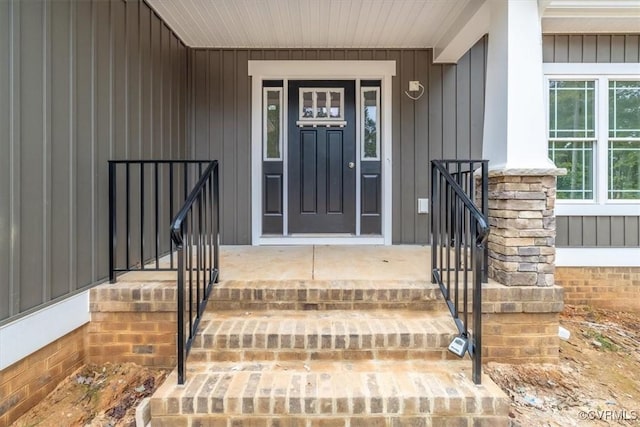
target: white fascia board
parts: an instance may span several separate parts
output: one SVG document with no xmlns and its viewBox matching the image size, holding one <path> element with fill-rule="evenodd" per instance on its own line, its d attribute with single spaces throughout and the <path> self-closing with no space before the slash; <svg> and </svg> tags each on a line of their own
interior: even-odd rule
<svg viewBox="0 0 640 427">
<path fill-rule="evenodd" d="M 552 16 L 542 18 L 542 30 L 544 34 L 636 34 L 640 32 L 640 17 L 636 16 L 614 17 L 599 16 L 587 17 L 556 17 Z"/>
<path fill-rule="evenodd" d="M 90 321 L 89 302 L 89 291 L 87 290 L 44 308 L 0 327 L 0 371 L 71 332 Z"/>
<path fill-rule="evenodd" d="M 555 263 L 557 267 L 640 267 L 640 248 L 556 248 L 556 259 Z"/>
<path fill-rule="evenodd" d="M 640 216 L 640 203 L 619 204 L 617 203 L 604 204 L 586 203 L 563 203 L 556 200 L 555 211 L 555 215 L 558 216 Z"/>
<path fill-rule="evenodd" d="M 489 31 L 490 19 L 490 7 L 486 0 L 474 0 L 464 9 L 462 13 L 444 33 L 442 37 L 434 44 L 434 63 L 455 63 Z"/>
</svg>

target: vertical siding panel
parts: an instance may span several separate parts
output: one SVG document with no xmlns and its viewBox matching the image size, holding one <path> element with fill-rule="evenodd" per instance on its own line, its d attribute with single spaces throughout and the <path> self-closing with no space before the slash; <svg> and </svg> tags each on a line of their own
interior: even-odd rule
<svg viewBox="0 0 640 427">
<path fill-rule="evenodd" d="M 429 114 L 428 118 L 429 126 L 429 160 L 443 159 L 443 137 L 442 133 L 443 113 L 443 96 L 442 65 L 437 65 L 431 64 L 429 74 L 430 77 L 428 89 L 429 105 Z"/>
<path fill-rule="evenodd" d="M 611 38 L 611 51 L 610 56 L 611 62 L 618 63 L 625 63 L 625 35 L 612 35 Z"/>
<path fill-rule="evenodd" d="M 588 63 L 592 63 L 596 62 L 597 54 L 597 37 L 594 35 L 584 35 L 583 38 L 583 53 L 582 62 Z"/>
<path fill-rule="evenodd" d="M 112 26 L 111 30 L 112 44 L 112 68 L 113 66 L 112 79 L 113 83 L 112 92 L 113 101 L 111 106 L 113 147 L 111 157 L 114 159 L 125 159 L 127 156 L 127 97 L 126 48 L 127 44 L 126 39 L 126 18 L 125 3 L 116 0 L 111 2 L 112 12 Z"/>
<path fill-rule="evenodd" d="M 392 132 L 392 162 L 394 167 L 392 169 L 392 235 L 393 243 L 402 243 L 402 196 L 401 169 L 398 164 L 401 157 L 401 144 L 403 136 L 401 126 L 401 110 L 403 101 L 401 97 L 405 95 L 401 87 L 405 84 L 402 80 L 403 74 L 400 52 L 396 50 L 387 51 L 388 60 L 396 60 L 396 75 L 392 80 L 392 121 L 393 125 Z"/>
<path fill-rule="evenodd" d="M 210 158 L 210 144 L 215 143 L 211 140 L 209 130 L 209 117 L 215 113 L 210 109 L 211 89 L 208 83 L 208 52 L 203 50 L 193 51 L 193 83 L 194 93 L 193 97 L 194 133 L 195 140 L 194 153 L 195 158 Z"/>
<path fill-rule="evenodd" d="M 140 47 L 139 51 L 140 71 L 140 91 L 141 95 L 139 107 L 140 109 L 140 139 L 142 158 L 147 159 L 151 158 L 155 154 L 157 159 L 157 151 L 160 151 L 155 148 L 155 142 L 151 137 L 151 108 L 152 104 L 151 89 L 151 85 L 153 82 L 151 70 L 151 55 L 150 32 L 150 10 L 146 7 L 141 7 L 139 13 L 139 41 Z"/>
<path fill-rule="evenodd" d="M 415 198 L 430 198 L 429 189 L 430 172 L 429 157 L 429 95 L 428 91 L 430 86 L 429 65 L 431 61 L 431 51 L 423 50 L 418 50 L 415 56 L 415 64 L 416 76 L 425 87 L 425 93 L 421 99 L 415 102 L 415 115 L 414 119 L 415 127 L 415 154 L 414 158 L 415 180 Z M 417 215 L 415 233 L 415 242 L 423 244 L 428 243 L 430 238 L 429 232 L 429 215 Z"/>
<path fill-rule="evenodd" d="M 583 217 L 568 217 L 568 246 L 583 246 Z M 595 227 L 595 223 L 591 234 L 590 235 L 594 241 L 589 243 L 592 245 L 596 244 L 595 243 Z"/>
<path fill-rule="evenodd" d="M 42 258 L 43 260 L 43 292 L 42 296 L 44 301 L 49 301 L 51 298 L 52 288 L 51 262 L 52 240 L 52 213 L 50 208 L 51 204 L 52 186 L 52 166 L 51 162 L 52 154 L 52 148 L 51 133 L 52 129 L 51 122 L 52 83 L 51 76 L 51 50 L 52 46 L 51 39 L 51 3 L 43 2 L 43 20 L 42 24 L 43 28 L 43 89 L 43 133 L 42 137 L 43 141 L 43 180 L 42 184 L 44 193 L 43 202 L 43 238 Z"/>
<path fill-rule="evenodd" d="M 223 156 L 226 164 L 221 164 L 222 206 L 221 213 L 222 233 L 222 240 L 225 244 L 237 242 L 237 220 L 236 216 L 237 202 L 237 184 L 234 171 L 237 166 L 236 123 L 236 73 L 236 51 L 223 51 L 222 55 L 223 65 L 224 86 L 222 90 L 223 94 Z"/>
<path fill-rule="evenodd" d="M 251 244 L 251 202 L 250 198 L 251 192 L 251 152 L 250 129 L 251 125 L 250 112 L 251 105 L 250 92 L 250 80 L 248 76 L 248 50 L 239 50 L 236 57 L 236 79 L 237 95 L 236 104 L 237 140 L 237 152 L 236 175 L 238 200 L 236 213 L 238 230 L 237 244 Z"/>
<path fill-rule="evenodd" d="M 17 140 L 20 151 L 21 161 L 20 173 L 21 199 L 20 214 L 22 231 L 20 235 L 21 242 L 20 265 L 21 274 L 20 287 L 20 310 L 29 309 L 43 302 L 43 262 L 42 251 L 44 243 L 43 238 L 44 193 L 42 186 L 44 177 L 42 167 L 44 161 L 43 130 L 44 122 L 43 99 L 43 65 L 44 52 L 42 27 L 44 7 L 42 1 L 21 2 L 20 19 L 20 31 L 17 35 L 20 39 L 20 61 L 21 77 L 20 86 L 21 106 L 20 116 L 21 138 Z"/>
<path fill-rule="evenodd" d="M 94 249 L 96 253 L 96 276 L 94 280 L 108 276 L 108 242 L 109 234 L 108 198 L 104 197 L 109 184 L 107 162 L 110 156 L 111 134 L 111 59 L 109 26 L 110 2 L 99 1 L 94 4 L 94 16 L 98 17 L 96 22 L 94 52 L 96 60 L 95 67 L 95 75 L 96 131 L 95 172 L 93 176 L 97 176 L 95 189 L 96 209 L 96 243 Z"/>
<path fill-rule="evenodd" d="M 565 216 L 566 217 L 557 217 L 556 222 L 556 246 L 561 247 L 565 247 L 569 245 L 569 218 Z"/>
<path fill-rule="evenodd" d="M 93 277 L 93 241 L 92 216 L 93 174 L 92 165 L 93 127 L 92 46 L 92 2 L 78 2 L 76 8 L 76 65 L 75 95 L 76 111 L 75 168 L 77 172 L 75 189 L 76 193 L 76 234 L 75 238 L 77 250 L 77 283 L 91 283 Z"/>
<path fill-rule="evenodd" d="M 611 227 L 611 217 L 596 217 L 596 246 L 612 246 L 611 237 L 612 232 Z"/>
<path fill-rule="evenodd" d="M 625 246 L 625 229 L 624 225 L 625 217 L 620 216 L 610 217 L 610 246 Z"/>
<path fill-rule="evenodd" d="M 554 54 L 554 58 L 555 62 L 568 62 L 569 58 L 569 37 L 565 35 L 556 35 L 555 38 Z"/>
<path fill-rule="evenodd" d="M 414 168 L 415 148 L 415 105 L 415 101 L 406 96 L 401 96 L 400 110 L 401 114 L 400 124 L 401 129 L 400 150 L 399 157 L 394 157 L 396 166 L 400 166 L 400 173 L 401 209 L 402 233 L 401 238 L 403 243 L 415 243 L 416 200 L 415 193 L 415 172 Z M 416 79 L 414 69 L 414 51 L 406 50 L 401 52 L 401 87 L 408 88 L 408 81 Z"/>
<path fill-rule="evenodd" d="M 624 219 L 624 235 L 625 239 L 624 246 L 631 247 L 636 247 L 640 246 L 640 217 L 636 216 L 625 216 Z"/>
<path fill-rule="evenodd" d="M 222 160 L 224 163 L 222 146 L 223 140 L 223 91 L 224 83 L 222 69 L 223 64 L 221 51 L 210 51 L 206 61 L 202 65 L 208 67 L 201 72 L 207 72 L 209 86 L 205 93 L 209 93 L 208 106 L 209 116 L 207 117 L 209 133 L 208 137 L 210 142 L 207 145 L 208 155 L 212 158 Z"/>
<path fill-rule="evenodd" d="M 455 66 L 449 65 L 443 65 L 443 103 L 442 107 L 443 125 L 442 135 L 443 141 L 443 157 L 447 159 L 452 159 L 456 157 L 456 81 L 456 70 Z"/>
<path fill-rule="evenodd" d="M 10 119 L 12 82 L 11 77 L 11 69 L 13 65 L 11 54 L 11 42 L 13 38 L 11 20 L 13 5 L 8 2 L 0 2 L 0 99 L 4 100 L 0 104 L 0 152 L 4 154 L 0 156 L 0 284 L 0 320 L 10 316 L 10 293 L 11 281 L 10 277 L 11 245 L 11 211 L 12 207 L 11 192 L 11 156 L 12 148 Z"/>
<path fill-rule="evenodd" d="M 178 154 L 183 152 L 185 143 L 180 132 L 181 115 L 180 90 L 180 63 L 179 40 L 169 31 L 170 49 L 170 55 L 168 61 L 170 68 L 170 81 L 168 90 L 171 94 L 169 103 L 167 105 L 170 109 L 170 137 L 173 142 L 178 157 L 183 157 Z"/>
<path fill-rule="evenodd" d="M 127 137 L 128 143 L 128 157 L 134 159 L 140 159 L 141 154 L 140 145 L 140 72 L 139 64 L 140 62 L 139 37 L 139 33 L 138 29 L 139 21 L 139 2 L 126 2 L 127 48 L 127 82 L 128 90 L 127 109 L 128 133 Z"/>
<path fill-rule="evenodd" d="M 625 42 L 624 51 L 625 62 L 632 62 L 630 63 L 640 62 L 640 35 L 625 35 Z"/>
<path fill-rule="evenodd" d="M 581 243 L 573 243 L 575 242 L 570 240 L 571 246 L 590 246 L 592 247 L 597 246 L 597 241 L 596 234 L 597 232 L 596 217 L 581 217 L 582 223 L 582 228 L 576 230 L 576 233 L 572 232 L 570 234 L 570 238 L 574 240 L 577 236 L 574 234 L 578 233 L 582 233 Z M 573 217 L 576 218 L 580 221 L 580 217 Z"/>
<path fill-rule="evenodd" d="M 456 158 L 462 159 L 469 158 L 470 152 L 470 117 L 471 113 L 470 108 L 470 52 L 468 52 L 457 62 L 456 73 Z"/>
<path fill-rule="evenodd" d="M 471 80 L 470 85 L 470 157 L 474 159 L 480 159 L 482 156 L 482 144 L 483 138 L 484 116 L 485 82 L 486 37 L 472 48 L 470 56 L 470 76 Z"/>
<path fill-rule="evenodd" d="M 543 62 L 555 62 L 554 48 L 555 40 L 555 36 L 551 35 L 543 35 Z"/>
<path fill-rule="evenodd" d="M 178 142 L 174 140 L 172 133 L 172 113 L 174 108 L 173 97 L 173 82 L 172 84 L 173 71 L 170 60 L 171 53 L 171 41 L 172 37 L 169 29 L 163 24 L 161 24 L 160 33 L 160 51 L 162 62 L 159 68 L 161 83 L 161 92 L 162 102 L 161 117 L 159 121 L 156 125 L 162 134 L 162 137 L 165 142 L 165 148 L 169 154 L 167 158 L 171 158 L 171 153 L 177 153 Z"/>
<path fill-rule="evenodd" d="M 582 62 L 583 54 L 583 37 L 580 35 L 569 35 L 569 43 L 568 62 L 574 63 L 578 63 Z M 547 61 L 546 60 L 543 62 L 555 62 L 551 60 Z"/>
<path fill-rule="evenodd" d="M 596 35 L 597 41 L 596 61 L 600 63 L 607 63 L 611 62 L 611 36 L 605 35 Z"/>
<path fill-rule="evenodd" d="M 151 110 L 150 114 L 151 118 L 151 137 L 156 148 L 154 154 L 156 158 L 165 159 L 171 157 L 170 147 L 167 143 L 169 138 L 165 137 L 162 127 L 157 125 L 162 122 L 162 108 L 164 103 L 162 97 L 163 79 L 164 75 L 162 65 L 161 45 L 162 41 L 161 26 L 161 21 L 152 15 L 150 23 L 151 64 L 151 71 L 149 78 L 151 81 L 151 91 L 150 98 Z"/>
</svg>

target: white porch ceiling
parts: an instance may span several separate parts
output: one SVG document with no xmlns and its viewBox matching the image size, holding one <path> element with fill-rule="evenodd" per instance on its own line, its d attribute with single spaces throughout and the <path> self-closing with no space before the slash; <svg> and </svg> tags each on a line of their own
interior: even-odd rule
<svg viewBox="0 0 640 427">
<path fill-rule="evenodd" d="M 477 10 L 485 0 L 145 0 L 189 47 L 244 48 L 420 48 L 435 47 L 444 35 L 457 30 L 453 27 L 464 21 L 470 9 Z M 538 0 L 543 11 L 543 32 L 557 33 L 596 32 L 640 32 L 640 0 Z"/>
<path fill-rule="evenodd" d="M 189 47 L 254 48 L 413 48 L 433 46 L 441 34 L 447 30 L 466 6 L 479 0 L 178 0 L 146 0 Z"/>
</svg>

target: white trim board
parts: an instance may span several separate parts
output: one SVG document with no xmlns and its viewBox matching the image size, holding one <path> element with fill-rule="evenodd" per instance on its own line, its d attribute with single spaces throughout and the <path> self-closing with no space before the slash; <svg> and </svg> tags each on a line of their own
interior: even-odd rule
<svg viewBox="0 0 640 427">
<path fill-rule="evenodd" d="M 555 216 L 640 216 L 640 203 L 630 204 L 617 204 L 609 202 L 608 204 L 585 203 L 569 203 L 563 200 L 556 200 L 555 211 Z"/>
<path fill-rule="evenodd" d="M 570 75 L 589 76 L 604 75 L 637 77 L 640 72 L 640 63 L 543 63 L 543 71 L 544 75 L 550 75 L 557 76 Z"/>
<path fill-rule="evenodd" d="M 259 239 L 259 244 L 262 245 L 318 245 L 385 245 L 385 240 L 382 236 L 370 237 L 361 236 L 329 237 L 307 236 L 266 236 Z"/>
<path fill-rule="evenodd" d="M 256 112 L 262 112 L 262 80 L 283 80 L 285 101 L 288 97 L 286 88 L 289 80 L 352 80 L 358 82 L 362 79 L 370 80 L 381 79 L 381 94 L 382 98 L 381 113 L 382 143 L 381 173 L 383 177 L 382 188 L 382 241 L 365 237 L 350 237 L 339 240 L 345 240 L 344 244 L 357 244 L 356 238 L 368 244 L 380 244 L 391 245 L 392 241 L 392 88 L 392 77 L 396 75 L 396 61 L 330 61 L 300 60 L 264 61 L 250 60 L 248 64 L 248 75 L 252 77 L 251 160 L 252 173 L 251 180 L 251 199 L 252 245 L 273 244 L 276 238 L 262 235 L 262 116 Z M 321 237 L 308 237 L 304 241 L 287 235 L 287 210 L 284 208 L 283 229 L 285 235 L 276 239 L 293 241 L 277 244 L 333 244 L 331 240 Z M 285 131 L 284 146 L 284 157 L 286 163 L 287 155 L 287 140 Z M 286 166 L 284 172 L 284 187 L 287 187 Z M 284 113 L 287 118 L 286 102 L 284 102 L 285 108 Z M 283 197 L 288 196 L 283 191 Z"/>
<path fill-rule="evenodd" d="M 556 267 L 640 267 L 640 248 L 556 248 Z"/>
<path fill-rule="evenodd" d="M 4 369 L 9 366 L 48 345 L 90 321 L 89 302 L 89 291 L 87 290 L 54 304 L 0 327 L 0 370 Z"/>
</svg>

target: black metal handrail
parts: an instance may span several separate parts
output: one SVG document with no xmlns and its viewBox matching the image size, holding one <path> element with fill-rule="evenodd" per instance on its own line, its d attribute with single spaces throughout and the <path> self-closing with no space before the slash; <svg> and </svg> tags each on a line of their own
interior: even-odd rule
<svg viewBox="0 0 640 427">
<path fill-rule="evenodd" d="M 111 160 L 109 165 L 109 278 L 112 284 L 116 281 L 118 274 L 131 271 L 176 271 L 177 267 L 174 257 L 175 249 L 171 240 L 168 227 L 177 209 L 186 199 L 190 190 L 196 183 L 211 160 Z"/>
<path fill-rule="evenodd" d="M 481 283 L 487 281 L 487 268 L 488 264 L 486 246 L 489 233 L 488 215 L 488 160 L 435 160 L 431 162 L 432 184 L 431 188 L 432 282 L 438 284 L 464 344 L 468 343 L 466 351 L 472 360 L 473 369 L 472 376 L 476 384 L 481 384 L 481 346 L 482 310 Z M 481 184 L 481 194 L 476 193 L 476 184 L 477 170 Z M 469 312 L 473 313 L 472 325 L 469 324 Z M 469 304 L 469 292 L 471 292 L 471 308 Z M 480 207 L 474 202 L 477 197 Z"/>
<path fill-rule="evenodd" d="M 219 170 L 217 161 L 212 161 L 203 173 L 173 220 L 170 227 L 171 239 L 177 250 L 178 271 L 177 288 L 177 360 L 178 384 L 184 384 L 186 373 L 186 360 L 213 285 L 218 281 L 219 271 Z M 184 318 L 188 312 L 188 319 Z"/>
</svg>

